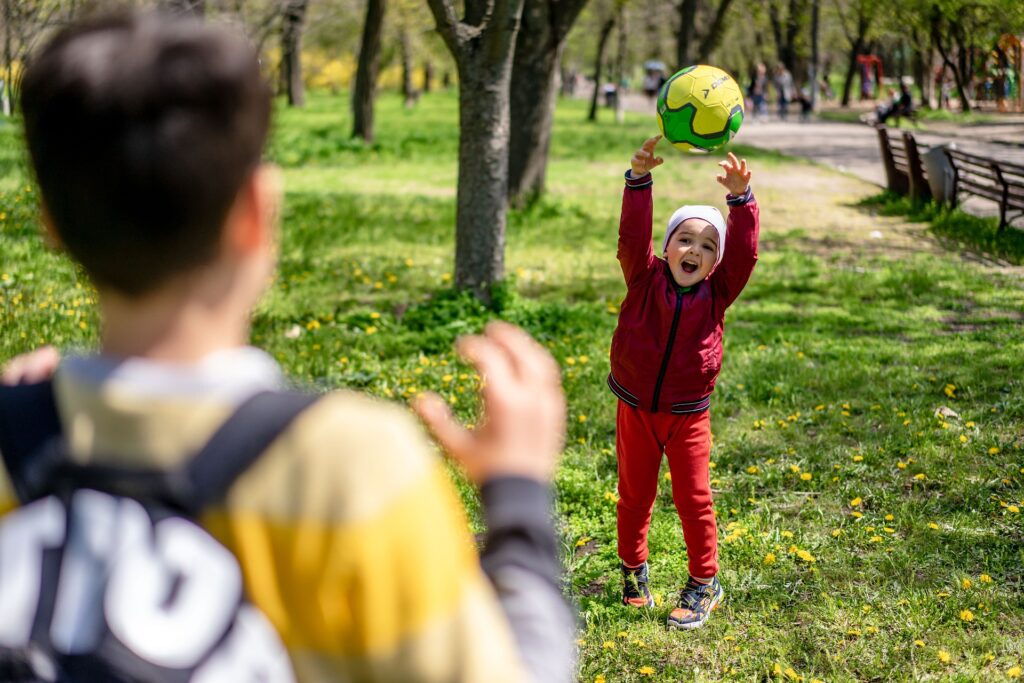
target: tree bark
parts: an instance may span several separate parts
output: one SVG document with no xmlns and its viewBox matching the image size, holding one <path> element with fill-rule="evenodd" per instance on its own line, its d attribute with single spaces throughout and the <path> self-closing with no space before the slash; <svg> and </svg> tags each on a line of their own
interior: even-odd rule
<svg viewBox="0 0 1024 683">
<path fill-rule="evenodd" d="M 935 45 L 942 59 L 945 66 L 952 72 L 957 89 L 961 105 L 961 110 L 965 113 L 971 111 L 971 105 L 966 91 L 967 85 L 962 77 L 958 65 L 951 59 L 948 46 L 944 44 L 942 32 L 942 21 L 937 8 L 934 11 L 932 19 L 932 33 Z M 941 102 L 941 92 L 939 96 Z"/>
<path fill-rule="evenodd" d="M 526 0 L 524 4 L 521 27 L 517 36 L 510 85 L 510 131 L 508 196 L 513 205 L 521 206 L 542 193 L 544 189 L 553 115 L 557 97 L 556 81 L 561 57 L 569 31 L 587 0 Z"/>
<path fill-rule="evenodd" d="M 604 55 L 608 38 L 615 24 L 615 18 L 613 14 L 603 24 L 599 35 L 598 50 L 596 58 L 594 76 L 594 91 L 592 95 L 590 108 L 588 116 L 588 121 L 596 121 L 597 115 L 598 98 L 600 94 Z"/>
<path fill-rule="evenodd" d="M 282 18 L 281 40 L 282 48 L 282 82 L 289 106 L 296 107 L 304 107 L 304 85 L 302 77 L 301 54 L 301 39 L 308 0 L 287 0 Z"/>
<path fill-rule="evenodd" d="M 696 60 L 701 63 L 706 63 L 714 50 L 718 49 L 725 32 L 725 20 L 733 0 L 720 0 L 717 10 L 697 50 Z"/>
<path fill-rule="evenodd" d="M 853 45 L 849 53 L 849 58 L 847 72 L 844 82 L 841 106 L 845 107 L 849 106 L 852 87 L 857 68 L 857 58 L 863 50 L 863 40 L 859 36 L 857 40 Z"/>
<path fill-rule="evenodd" d="M 434 72 L 432 62 L 431 60 L 427 59 L 424 63 L 423 69 L 424 77 L 424 85 L 423 89 L 424 93 L 429 93 L 432 89 L 432 84 Z"/>
<path fill-rule="evenodd" d="M 459 77 L 460 128 L 455 261 L 455 286 L 470 290 L 484 302 L 491 303 L 492 286 L 503 278 L 507 200 L 510 126 L 509 93 L 514 48 L 524 0 L 465 0 L 465 19 L 457 19 L 454 0 L 427 0 L 440 32 L 456 61 Z"/>
<path fill-rule="evenodd" d="M 408 108 L 413 107 L 416 103 L 417 95 L 413 86 L 412 79 L 412 60 L 411 47 L 407 27 L 401 26 L 399 33 L 400 54 L 402 66 L 402 87 L 404 106 Z"/>
<path fill-rule="evenodd" d="M 693 64 L 692 55 L 697 13 L 699 8 L 699 0 L 682 0 L 679 6 L 679 29 L 677 35 L 677 70 Z"/>
<path fill-rule="evenodd" d="M 15 108 L 14 103 L 13 79 L 12 32 L 12 4 L 14 0 L 3 0 L 4 18 L 4 78 L 3 111 L 4 116 L 10 116 Z"/>
<path fill-rule="evenodd" d="M 812 112 L 817 110 L 818 89 L 819 73 L 818 74 L 820 56 L 819 47 L 820 7 L 820 0 L 812 0 L 811 41 L 812 45 L 811 50 L 811 61 L 809 71 L 810 89 L 809 87 L 810 107 Z"/>
<path fill-rule="evenodd" d="M 369 143 L 374 140 L 374 107 L 379 66 L 383 20 L 386 7 L 386 0 L 367 0 L 367 8 L 352 97 L 353 123 L 353 137 L 360 137 Z"/>
</svg>

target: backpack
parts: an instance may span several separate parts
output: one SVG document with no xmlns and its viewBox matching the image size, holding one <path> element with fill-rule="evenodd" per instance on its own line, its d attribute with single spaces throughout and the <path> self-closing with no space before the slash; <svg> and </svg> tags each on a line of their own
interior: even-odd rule
<svg viewBox="0 0 1024 683">
<path fill-rule="evenodd" d="M 21 506 L 0 519 L 0 680 L 32 682 L 252 682 L 274 683 L 295 681 L 287 653 L 269 622 L 244 596 L 242 575 L 235 557 L 194 521 L 205 508 L 223 499 L 230 486 L 316 397 L 288 392 L 261 392 L 245 402 L 190 461 L 178 470 L 130 469 L 72 463 L 67 454 L 50 381 L 41 384 L 0 388 L 0 452 Z"/>
</svg>

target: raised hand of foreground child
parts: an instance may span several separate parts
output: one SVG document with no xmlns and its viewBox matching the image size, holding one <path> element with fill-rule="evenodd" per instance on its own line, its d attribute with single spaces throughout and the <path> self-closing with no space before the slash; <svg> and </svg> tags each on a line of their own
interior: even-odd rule
<svg viewBox="0 0 1024 683">
<path fill-rule="evenodd" d="M 47 345 L 33 351 L 22 354 L 9 361 L 0 374 L 0 384 L 8 385 L 31 384 L 41 382 L 50 378 L 54 373 L 60 361 L 60 354 L 54 347 Z"/>
<path fill-rule="evenodd" d="M 717 181 L 727 189 L 732 195 L 743 195 L 747 190 L 751 176 L 751 172 L 747 167 L 747 163 L 745 159 L 739 161 L 732 152 L 728 152 L 728 161 L 719 162 L 719 165 L 726 171 L 724 175 L 716 176 Z"/>
<path fill-rule="evenodd" d="M 633 156 L 631 160 L 631 173 L 634 178 L 639 178 L 664 162 L 663 158 L 654 156 L 654 150 L 662 135 L 657 135 L 646 140 L 641 147 Z"/>
<path fill-rule="evenodd" d="M 547 483 L 552 479 L 557 459 L 563 447 L 566 427 L 566 407 L 557 364 L 548 352 L 520 328 L 506 323 L 491 322 L 482 335 L 462 337 L 457 343 L 458 354 L 475 366 L 482 378 L 481 392 L 483 411 L 479 426 L 469 431 L 455 419 L 445 401 L 435 393 L 424 394 L 414 404 L 415 409 L 442 447 L 463 466 L 469 478 L 478 485 L 499 476 L 521 476 Z"/>
</svg>

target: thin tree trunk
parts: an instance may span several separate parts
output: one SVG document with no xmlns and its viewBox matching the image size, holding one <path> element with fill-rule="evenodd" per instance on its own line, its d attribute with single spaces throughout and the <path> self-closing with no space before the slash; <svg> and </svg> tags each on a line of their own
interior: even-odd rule
<svg viewBox="0 0 1024 683">
<path fill-rule="evenodd" d="M 386 5 L 386 0 L 367 0 L 367 8 L 352 98 L 353 120 L 353 137 L 360 137 L 369 143 L 374 140 L 374 109 L 377 79 L 379 68 L 382 28 Z"/>
<path fill-rule="evenodd" d="M 400 28 L 399 37 L 400 54 L 402 66 L 402 89 L 404 104 L 405 107 L 409 108 L 413 107 L 416 103 L 417 96 L 412 83 L 412 63 L 411 46 L 406 27 L 404 25 Z"/>
<path fill-rule="evenodd" d="M 509 155 L 509 199 L 515 206 L 522 206 L 543 192 L 544 188 L 553 117 L 558 91 L 557 85 L 558 69 L 568 33 L 586 0 L 525 0 L 521 26 L 517 36 L 510 85 L 510 106 L 511 128 Z"/>
<path fill-rule="evenodd" d="M 13 0 L 3 0 L 4 4 L 4 63 L 5 71 L 3 101 L 3 112 L 5 116 L 10 116 L 14 110 L 13 74 L 12 37 L 12 4 Z"/>
<path fill-rule="evenodd" d="M 950 57 L 948 48 L 943 43 L 941 27 L 941 20 L 937 8 L 933 14 L 932 29 L 935 45 L 939 52 L 945 66 L 951 70 L 954 78 L 961 104 L 962 111 L 965 113 L 971 111 L 971 105 L 966 92 L 966 88 L 957 65 L 953 61 Z"/>
<path fill-rule="evenodd" d="M 429 93 L 432 89 L 432 84 L 434 72 L 431 60 L 427 59 L 424 64 L 423 68 L 424 80 L 424 85 L 423 89 L 424 93 Z"/>
<path fill-rule="evenodd" d="M 302 77 L 301 54 L 301 39 L 308 0 L 288 0 L 282 19 L 282 81 L 287 97 L 288 104 L 293 107 L 304 107 L 304 85 Z"/>
<path fill-rule="evenodd" d="M 813 0 L 812 10 L 811 31 L 811 61 L 809 71 L 810 86 L 809 90 L 811 111 L 815 111 L 817 107 L 819 73 L 818 68 L 820 56 L 819 36 L 820 20 L 820 0 Z"/>
<path fill-rule="evenodd" d="M 677 69 L 681 69 L 693 63 L 692 57 L 696 17 L 699 6 L 699 0 L 682 0 L 679 6 L 679 29 L 677 35 Z"/>
<path fill-rule="evenodd" d="M 588 116 L 588 121 L 596 121 L 597 115 L 598 98 L 600 94 L 604 55 L 608 38 L 615 24 L 615 18 L 613 14 L 605 22 L 602 26 L 599 36 L 598 49 L 595 65 L 594 80 L 594 91 L 592 95 L 590 110 Z"/>
<path fill-rule="evenodd" d="M 863 39 L 859 36 L 850 50 L 847 70 L 842 93 L 841 106 L 845 107 L 849 106 L 852 87 L 857 68 L 857 56 L 862 53 L 863 45 Z"/>
<path fill-rule="evenodd" d="M 725 20 L 733 0 L 720 0 L 716 13 L 699 46 L 697 52 L 696 61 L 702 63 L 706 63 L 714 50 L 718 48 L 725 32 Z"/>
</svg>

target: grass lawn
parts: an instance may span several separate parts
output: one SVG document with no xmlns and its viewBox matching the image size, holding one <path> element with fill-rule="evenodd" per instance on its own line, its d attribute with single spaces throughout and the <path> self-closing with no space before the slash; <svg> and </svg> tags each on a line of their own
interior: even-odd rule
<svg viewBox="0 0 1024 683">
<path fill-rule="evenodd" d="M 546 344 L 562 365 L 570 410 L 569 442 L 556 484 L 568 590 L 578 605 L 581 681 L 755 681 L 1010 680 L 1024 667 L 1024 283 L 1018 271 L 975 264 L 945 250 L 927 231 L 861 201 L 878 189 L 799 161 L 737 146 L 751 164 L 762 213 L 761 259 L 748 286 L 727 317 L 724 366 L 713 402 L 713 476 L 726 602 L 703 630 L 668 633 L 663 621 L 686 574 L 685 549 L 666 480 L 662 484 L 650 533 L 652 585 L 660 607 L 648 614 L 622 608 L 615 545 L 614 399 L 605 386 L 608 349 L 624 287 L 614 254 L 622 174 L 635 147 L 656 128 L 652 119 L 629 114 L 625 123 L 584 124 L 585 103 L 563 103 L 558 111 L 546 198 L 509 216 L 507 282 L 494 313 L 451 291 L 457 140 L 455 96 L 431 93 L 409 111 L 389 92 L 377 106 L 379 143 L 368 147 L 349 140 L 348 98 L 314 95 L 305 111 L 281 111 L 269 155 L 285 167 L 287 194 L 280 275 L 256 317 L 253 340 L 273 353 L 296 380 L 325 388 L 351 387 L 402 402 L 426 388 L 440 392 L 470 421 L 477 378 L 451 354 L 452 340 L 497 315 L 522 325 Z M 35 195 L 26 173 L 16 126 L 7 124 L 0 133 L 0 359 L 50 341 L 67 350 L 93 346 L 97 324 L 93 292 L 63 257 L 45 251 L 37 232 Z M 665 148 L 666 165 L 656 171 L 655 230 L 680 202 L 725 202 L 713 178 L 716 158 L 685 157 Z M 477 527 L 475 494 L 453 473 Z"/>
</svg>

